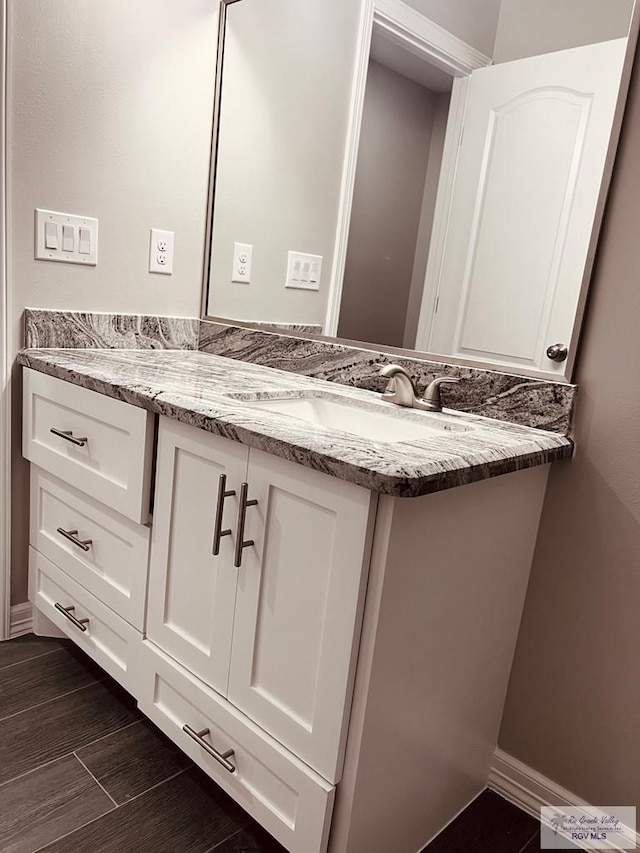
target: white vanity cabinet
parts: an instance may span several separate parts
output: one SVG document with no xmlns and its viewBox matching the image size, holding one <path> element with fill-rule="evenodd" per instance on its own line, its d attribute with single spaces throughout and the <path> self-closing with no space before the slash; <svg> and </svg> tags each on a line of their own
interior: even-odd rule
<svg viewBox="0 0 640 853">
<path fill-rule="evenodd" d="M 38 632 L 63 631 L 133 693 L 142 711 L 292 853 L 416 853 L 485 787 L 493 758 L 550 466 L 539 466 L 410 499 L 383 495 L 228 439 L 26 369 L 25 380 L 24 455 L 32 462 L 30 592 Z M 148 517 L 155 424 L 158 428 L 152 526 Z"/>
<path fill-rule="evenodd" d="M 160 421 L 147 622 L 147 638 L 211 687 L 331 783 L 340 778 L 370 548 L 370 531 L 376 500 L 370 491 L 163 417 Z"/>
</svg>

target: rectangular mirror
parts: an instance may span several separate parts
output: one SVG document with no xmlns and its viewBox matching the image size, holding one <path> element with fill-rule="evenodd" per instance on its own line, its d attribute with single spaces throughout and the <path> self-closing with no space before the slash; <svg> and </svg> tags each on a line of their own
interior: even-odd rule
<svg viewBox="0 0 640 853">
<path fill-rule="evenodd" d="M 445 360 L 561 380 L 571 379 L 586 292 L 617 138 L 637 29 L 633 0 L 353 0 L 340 3 L 311 0 L 222 0 L 221 7 L 204 308 L 205 317 L 363 343 L 380 349 L 413 351 Z"/>
</svg>

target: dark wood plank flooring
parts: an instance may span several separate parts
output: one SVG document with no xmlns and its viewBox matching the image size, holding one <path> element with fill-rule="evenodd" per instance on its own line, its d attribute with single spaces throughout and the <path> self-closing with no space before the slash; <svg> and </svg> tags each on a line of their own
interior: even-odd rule
<svg viewBox="0 0 640 853">
<path fill-rule="evenodd" d="M 137 710 L 134 700 L 70 642 L 28 636 L 0 644 L 0 852 L 7 853 L 161 853 L 282 853 L 283 849 Z M 485 791 L 442 833 L 424 849 L 423 853 L 537 853 L 539 849 L 538 822 L 494 793 Z"/>
<path fill-rule="evenodd" d="M 539 821 L 491 791 L 485 790 L 442 832 L 421 853 L 540 853 L 540 840 Z M 558 853 L 558 851 L 545 850 L 544 853 Z"/>
<path fill-rule="evenodd" d="M 282 853 L 283 849 L 137 710 L 134 700 L 70 642 L 28 636 L 0 644 L 0 853 L 77 853 L 78 849 L 93 853 L 211 853 Z"/>
</svg>

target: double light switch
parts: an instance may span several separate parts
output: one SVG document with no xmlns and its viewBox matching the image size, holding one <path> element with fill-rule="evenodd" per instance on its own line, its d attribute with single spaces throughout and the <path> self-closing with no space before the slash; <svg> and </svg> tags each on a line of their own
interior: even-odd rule
<svg viewBox="0 0 640 853">
<path fill-rule="evenodd" d="M 35 209 L 35 258 L 41 260 L 58 261 L 96 266 L 97 262 L 98 234 L 98 219 L 44 210 Z"/>
</svg>

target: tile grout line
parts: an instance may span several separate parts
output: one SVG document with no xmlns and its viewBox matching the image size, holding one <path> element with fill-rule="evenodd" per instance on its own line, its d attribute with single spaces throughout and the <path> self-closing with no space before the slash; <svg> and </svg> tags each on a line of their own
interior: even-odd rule
<svg viewBox="0 0 640 853">
<path fill-rule="evenodd" d="M 222 840 L 218 842 L 211 847 L 207 849 L 204 853 L 215 853 L 215 850 L 244 831 L 248 827 L 242 827 L 231 834 Z"/>
<path fill-rule="evenodd" d="M 113 731 L 103 735 L 87 743 L 83 743 L 81 747 L 77 747 L 78 751 L 79 751 L 92 746 L 103 740 L 123 731 L 135 725 L 138 725 L 144 722 L 144 718 L 135 720 Z"/>
<path fill-rule="evenodd" d="M 62 698 L 92 687 L 98 684 L 104 683 L 107 677 L 106 672 L 104 678 L 97 679 L 88 684 L 60 694 L 51 698 L 27 707 L 8 715 L 4 717 L 0 717 L 0 723 L 15 718 L 21 714 L 44 706 Z"/>
<path fill-rule="evenodd" d="M 73 753 L 65 753 L 65 754 L 45 762 L 29 770 L 23 772 L 15 776 L 0 783 L 0 789 L 9 784 L 16 782 L 24 777 L 36 772 L 68 757 Z"/>
<path fill-rule="evenodd" d="M 109 793 L 96 777 L 89 769 L 86 765 L 79 757 L 75 750 L 72 754 L 84 769 L 99 787 L 107 796 L 111 801 L 116 809 L 119 804 L 115 800 Z"/>
<path fill-rule="evenodd" d="M 0 783 L 0 788 L 10 783 L 17 781 L 23 777 L 42 769 L 58 761 L 75 754 L 74 749 L 61 755 L 42 763 L 31 769 L 23 772 Z M 102 736 L 93 741 L 76 748 L 81 750 L 94 744 L 106 738 L 116 734 L 132 726 L 137 724 L 142 721 L 134 721 Z"/>
<path fill-rule="evenodd" d="M 42 847 L 38 848 L 31 853 L 45 853 L 49 846 L 71 836 L 76 832 L 99 821 L 107 815 L 112 813 L 117 809 L 123 809 L 130 803 L 145 795 L 156 788 L 170 781 L 185 772 L 186 768 L 169 777 L 161 782 L 155 784 L 145 791 L 128 800 L 120 806 L 110 810 L 99 816 L 50 841 Z"/>
<path fill-rule="evenodd" d="M 64 649 L 64 647 L 58 647 L 58 648 L 32 656 L 23 660 L 15 661 L 14 663 L 5 665 L 0 667 L 0 672 L 7 670 L 25 663 L 28 663 L 43 657 L 53 654 L 60 651 Z"/>
<path fill-rule="evenodd" d="M 520 849 L 517 853 L 524 853 L 536 836 L 538 829 L 535 829 L 532 835 Z"/>
</svg>

